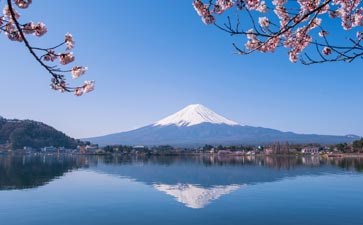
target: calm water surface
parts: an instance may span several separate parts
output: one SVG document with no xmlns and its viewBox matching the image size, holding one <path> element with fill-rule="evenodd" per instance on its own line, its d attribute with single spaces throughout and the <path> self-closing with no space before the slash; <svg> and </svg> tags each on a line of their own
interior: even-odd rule
<svg viewBox="0 0 363 225">
<path fill-rule="evenodd" d="M 282 225 L 286 224 L 333 225 L 363 225 L 363 159 L 323 159 L 315 157 L 295 158 L 297 157 L 271 158 L 184 157 L 89 157 L 59 155 L 61 156 L 0 156 L 0 225 L 70 225 L 77 224 L 98 225 L 121 224 L 130 225 L 135 224 L 182 225 L 191 224 L 195 225 L 218 224 L 232 225 L 237 224 L 267 224 Z"/>
</svg>

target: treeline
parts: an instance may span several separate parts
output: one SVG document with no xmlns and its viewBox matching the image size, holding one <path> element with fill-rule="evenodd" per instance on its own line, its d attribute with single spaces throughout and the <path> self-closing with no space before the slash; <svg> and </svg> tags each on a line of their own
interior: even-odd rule
<svg viewBox="0 0 363 225">
<path fill-rule="evenodd" d="M 145 146 L 137 146 L 115 145 L 103 147 L 102 150 L 108 153 L 122 153 L 126 154 L 135 153 L 149 154 L 162 155 L 175 155 L 197 153 L 225 153 L 229 152 L 244 153 L 252 152 L 256 154 L 260 153 L 273 154 L 294 154 L 302 152 L 303 149 L 310 148 L 314 148 L 321 152 L 330 152 L 353 153 L 363 153 L 363 137 L 362 139 L 349 144 L 348 143 L 344 143 L 333 145 L 325 145 L 310 143 L 312 144 L 295 144 L 286 142 L 284 143 L 277 142 L 272 144 L 261 146 L 239 145 L 225 145 L 227 146 L 219 145 L 214 146 L 212 145 L 205 145 L 201 147 L 195 148 L 182 148 L 174 147 L 169 145 L 165 145 L 149 147 Z"/>
<path fill-rule="evenodd" d="M 71 138 L 65 134 L 43 123 L 38 122 L 29 120 L 8 120 L 0 117 L 0 146 L 4 148 L 16 150 L 17 149 L 22 149 L 25 147 L 29 147 L 37 149 L 48 146 L 61 147 L 69 148 L 74 149 L 83 142 L 72 138 Z"/>
<path fill-rule="evenodd" d="M 149 153 L 157 154 L 161 154 L 166 155 L 170 154 L 172 155 L 176 153 L 186 152 L 186 150 L 192 151 L 192 149 L 178 148 L 168 145 L 163 145 L 150 147 L 144 146 L 137 146 L 117 145 L 109 145 L 102 148 L 106 153 L 124 153 L 122 154 L 138 153 L 151 154 Z"/>
<path fill-rule="evenodd" d="M 353 143 L 353 149 L 354 149 L 358 151 L 363 151 L 363 137 L 361 140 L 355 141 Z"/>
<path fill-rule="evenodd" d="M 102 148 L 105 153 L 115 153 L 130 154 L 135 153 L 142 154 L 165 155 L 177 155 L 190 154 L 207 152 L 209 153 L 215 151 L 229 151 L 233 152 L 242 151 L 246 152 L 258 149 L 257 147 L 249 146 L 238 145 L 232 146 L 227 146 L 217 145 L 219 146 L 206 145 L 196 148 L 188 148 L 174 147 L 170 145 L 150 146 L 138 146 L 116 145 L 110 145 Z"/>
<path fill-rule="evenodd" d="M 335 151 L 339 151 L 345 153 L 363 153 L 363 137 L 362 139 L 355 141 L 352 143 L 342 143 L 332 146 L 332 147 Z"/>
</svg>

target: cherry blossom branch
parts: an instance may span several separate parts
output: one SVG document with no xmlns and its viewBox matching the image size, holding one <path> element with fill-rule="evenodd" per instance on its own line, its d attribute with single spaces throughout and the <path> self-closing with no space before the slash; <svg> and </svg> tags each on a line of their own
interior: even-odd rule
<svg viewBox="0 0 363 225">
<path fill-rule="evenodd" d="M 30 53 L 42 67 L 43 67 L 56 79 L 58 83 L 59 82 L 58 77 L 56 74 L 54 74 L 52 70 L 40 60 L 33 50 L 24 34 L 20 25 L 16 18 L 13 8 L 11 0 L 7 0 L 10 13 L 11 13 L 11 18 L 15 25 L 25 45 L 28 49 Z M 64 90 L 69 92 L 71 91 L 67 88 L 64 89 Z"/>
<path fill-rule="evenodd" d="M 73 92 L 76 96 L 80 96 L 93 90 L 94 90 L 94 81 L 85 81 L 83 86 L 73 87 L 67 85 L 64 73 L 71 73 L 73 78 L 78 78 L 86 72 L 87 68 L 80 66 L 75 66 L 70 69 L 62 69 L 55 65 L 52 66 L 44 63 L 48 61 L 54 62 L 58 58 L 61 65 L 66 65 L 74 61 L 73 52 L 67 52 L 73 48 L 74 44 L 72 35 L 68 34 L 65 35 L 65 40 L 56 46 L 49 48 L 32 47 L 26 36 L 28 34 L 33 34 L 39 37 L 46 33 L 47 29 L 43 23 L 36 24 L 32 23 L 21 24 L 18 19 L 20 16 L 15 10 L 13 6 L 13 1 L 19 8 L 23 9 L 27 8 L 31 4 L 32 0 L 7 0 L 7 4 L 3 11 L 4 16 L 0 16 L 0 29 L 3 30 L 10 40 L 15 41 L 24 42 L 25 46 L 38 63 L 52 76 L 51 88 L 63 92 Z M 57 54 L 53 51 L 64 45 L 66 45 L 68 51 L 61 53 Z M 40 56 L 35 51 L 46 52 Z"/>
<path fill-rule="evenodd" d="M 341 26 L 346 31 L 347 35 L 351 34 L 353 28 L 362 28 L 363 24 L 363 13 L 362 0 L 298 0 L 294 1 L 282 0 L 211 0 L 206 4 L 201 0 L 194 0 L 193 5 L 198 14 L 202 19 L 205 24 L 213 24 L 219 29 L 227 33 L 232 36 L 243 36 L 247 38 L 247 42 L 243 47 L 239 47 L 237 42 L 232 44 L 237 52 L 244 55 L 256 52 L 273 52 L 278 48 L 287 48 L 289 55 L 290 61 L 297 62 L 299 58 L 302 63 L 308 65 L 317 63 L 343 61 L 350 62 L 358 58 L 363 58 L 363 49 L 360 43 L 363 38 L 363 32 L 356 31 L 355 38 L 347 38 L 346 45 L 339 46 L 331 44 L 327 38 L 329 32 L 322 27 L 322 20 L 328 20 L 327 15 L 331 16 L 331 19 L 338 18 L 342 20 Z M 230 15 L 227 15 L 227 21 L 223 25 L 219 25 L 216 18 L 231 11 L 232 9 L 236 9 L 236 21 L 233 26 Z M 240 15 L 245 15 L 248 19 L 241 23 Z M 315 31 L 319 27 L 320 33 Z M 317 52 L 312 54 L 312 50 Z"/>
</svg>

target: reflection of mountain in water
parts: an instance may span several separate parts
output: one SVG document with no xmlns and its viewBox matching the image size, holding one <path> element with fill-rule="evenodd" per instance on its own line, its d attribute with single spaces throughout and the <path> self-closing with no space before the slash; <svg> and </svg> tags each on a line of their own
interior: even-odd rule
<svg viewBox="0 0 363 225">
<path fill-rule="evenodd" d="M 244 185 L 252 185 L 260 183 L 273 182 L 288 178 L 300 176 L 317 176 L 325 174 L 336 174 L 343 173 L 342 169 L 336 166 L 337 161 L 332 161 L 322 160 L 318 157 L 283 157 L 279 158 L 275 157 L 265 157 L 257 158 L 253 157 L 227 158 L 182 158 L 178 157 L 152 158 L 120 158 L 116 157 L 105 160 L 106 163 L 99 164 L 94 170 L 104 173 L 122 177 L 126 177 L 145 184 L 174 197 L 178 201 L 191 208 L 202 208 L 212 201 L 217 199 L 238 189 Z"/>
<path fill-rule="evenodd" d="M 154 184 L 153 187 L 158 190 L 163 192 L 176 198 L 177 201 L 182 203 L 186 206 L 192 208 L 198 209 L 199 208 L 203 208 L 213 200 L 215 200 L 222 196 L 230 193 L 237 190 L 242 186 L 238 185 L 217 186 L 210 188 L 202 188 L 202 187 L 190 184 L 164 185 L 166 184 Z"/>
<path fill-rule="evenodd" d="M 85 165 L 81 159 L 76 157 L 62 156 L 57 157 L 53 156 L 8 156 L 4 157 L 0 157 L 0 190 L 19 189 L 23 189 L 32 188 L 44 185 L 55 179 L 55 178 L 63 176 L 67 172 L 79 168 Z"/>
<path fill-rule="evenodd" d="M 224 161 L 217 159 L 210 160 L 198 158 L 175 158 L 171 157 L 164 159 L 155 157 L 151 159 L 130 161 L 115 158 L 111 161 L 105 164 L 103 163 L 91 169 L 104 173 L 132 179 L 149 185 L 158 184 L 176 185 L 177 184 L 193 184 L 205 187 L 223 186 L 234 184 L 253 184 L 271 182 L 289 177 L 293 177 L 307 175 L 319 175 L 327 173 L 338 173 L 343 172 L 339 168 L 325 163 L 317 158 L 313 160 L 304 160 L 301 158 L 245 158 L 241 157 L 238 162 L 235 157 L 232 161 Z M 302 163 L 307 162 L 307 164 Z"/>
<path fill-rule="evenodd" d="M 212 156 L 182 157 L 140 157 L 121 156 L 91 157 L 64 155 L 58 156 L 27 156 L 22 157 L 0 156 L 0 190 L 33 188 L 44 185 L 72 170 L 86 167 L 94 171 L 120 177 L 125 177 L 140 182 L 174 197 L 178 201 L 191 208 L 202 208 L 212 201 L 232 192 L 245 185 L 254 185 L 260 183 L 274 182 L 280 180 L 300 176 L 317 176 L 327 174 L 340 174 L 346 169 L 358 171 L 363 171 L 363 159 L 358 158 L 352 159 L 322 159 L 318 157 L 245 157 Z"/>
</svg>

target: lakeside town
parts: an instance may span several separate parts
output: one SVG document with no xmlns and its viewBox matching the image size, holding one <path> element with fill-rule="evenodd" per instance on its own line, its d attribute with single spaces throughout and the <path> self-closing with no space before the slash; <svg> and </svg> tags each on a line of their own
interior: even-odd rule
<svg viewBox="0 0 363 225">
<path fill-rule="evenodd" d="M 363 156 L 363 139 L 350 143 L 344 143 L 333 145 L 309 144 L 294 144 L 287 142 L 282 143 L 278 142 L 272 144 L 256 146 L 232 145 L 227 146 L 219 145 L 205 145 L 201 147 L 191 148 L 174 147 L 170 145 L 151 146 L 135 145 L 137 146 L 117 145 L 100 146 L 96 144 L 86 143 L 82 145 L 78 145 L 75 149 L 62 147 L 47 146 L 40 148 L 36 148 L 25 146 L 19 149 L 12 149 L 10 145 L 4 144 L 0 145 L 0 154 L 57 154 L 62 153 L 80 155 L 106 155 L 110 154 L 131 155 L 198 155 L 198 154 L 243 156 L 258 155 L 323 155 L 331 157 L 348 156 Z"/>
</svg>

